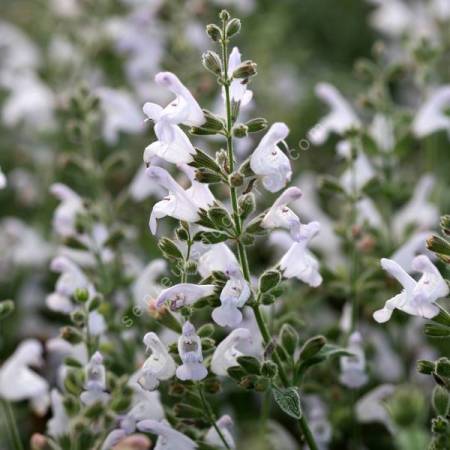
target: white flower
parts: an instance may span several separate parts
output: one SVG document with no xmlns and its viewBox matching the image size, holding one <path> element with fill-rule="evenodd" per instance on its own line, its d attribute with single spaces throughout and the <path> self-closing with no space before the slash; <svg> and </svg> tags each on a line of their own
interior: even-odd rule
<svg viewBox="0 0 450 450">
<path fill-rule="evenodd" d="M 106 392 L 106 372 L 103 363 L 103 357 L 100 352 L 97 351 L 91 358 L 87 365 L 85 370 L 86 376 L 85 391 L 81 392 L 80 399 L 85 405 L 89 406 L 97 402 L 105 403 L 109 401 L 110 395 Z"/>
<path fill-rule="evenodd" d="M 312 222 L 301 226 L 300 229 L 299 240 L 293 243 L 285 255 L 284 255 L 279 264 L 285 278 L 290 278 L 295 277 L 313 287 L 319 286 L 322 282 L 322 278 L 318 270 L 319 264 L 317 260 L 312 253 L 308 250 L 307 246 L 309 242 L 320 230 L 320 224 L 317 222 Z"/>
<path fill-rule="evenodd" d="M 356 412 L 356 416 L 359 422 L 364 423 L 379 422 L 384 424 L 391 433 L 394 432 L 394 427 L 388 411 L 386 407 L 383 403 L 383 401 L 394 393 L 395 387 L 390 384 L 383 384 L 370 391 L 358 400 L 355 408 Z"/>
<path fill-rule="evenodd" d="M 147 348 L 147 351 L 151 350 L 151 353 L 141 368 L 138 382 L 143 389 L 151 391 L 157 388 L 160 380 L 167 380 L 175 375 L 176 367 L 174 360 L 166 348 L 157 335 L 153 332 L 149 332 L 144 337 L 143 341 Z"/>
<path fill-rule="evenodd" d="M 76 235 L 76 216 L 80 213 L 84 211 L 83 203 L 81 197 L 74 191 L 66 185 L 61 183 L 53 183 L 50 188 L 50 192 L 61 202 L 54 212 L 53 221 L 53 226 L 55 231 L 62 237 L 68 237 Z"/>
<path fill-rule="evenodd" d="M 63 256 L 58 256 L 53 259 L 50 266 L 51 270 L 60 273 L 60 275 L 55 286 L 55 292 L 47 296 L 46 303 L 49 309 L 60 312 L 69 313 L 73 310 L 73 306 L 71 298 L 77 289 L 87 289 L 90 297 L 94 296 L 96 291 L 94 287 L 80 267 L 68 258 Z"/>
<path fill-rule="evenodd" d="M 306 408 L 308 412 L 309 424 L 312 433 L 316 441 L 319 450 L 327 450 L 332 439 L 333 432 L 332 427 L 327 417 L 327 408 L 317 395 L 309 395 L 305 397 Z"/>
<path fill-rule="evenodd" d="M 7 185 L 7 179 L 5 175 L 2 171 L 1 166 L 0 168 L 0 190 L 5 188 Z"/>
<path fill-rule="evenodd" d="M 349 167 L 340 177 L 340 183 L 347 193 L 352 194 L 357 193 L 375 176 L 375 172 L 369 160 L 363 152 L 359 151 L 356 158 L 353 162 L 353 167 Z M 337 146 L 337 153 L 348 160 L 352 157 L 351 146 L 350 142 L 344 140 L 339 142 Z"/>
<path fill-rule="evenodd" d="M 67 434 L 70 430 L 69 422 L 69 418 L 66 413 L 63 403 L 63 397 L 60 392 L 56 389 L 52 389 L 50 396 L 51 402 L 52 417 L 47 423 L 47 431 L 50 436 L 57 438 L 63 435 Z"/>
<path fill-rule="evenodd" d="M 450 86 L 446 85 L 439 88 L 432 94 L 418 110 L 412 124 L 412 129 L 415 135 L 419 137 L 423 137 L 440 130 L 446 130 L 450 133 L 450 118 L 446 112 L 444 111 L 450 107 Z"/>
<path fill-rule="evenodd" d="M 383 219 L 375 205 L 372 199 L 368 197 L 363 197 L 356 201 L 355 205 L 357 218 L 357 222 L 360 226 L 366 223 L 371 227 L 379 230 L 384 228 L 384 223 Z"/>
<path fill-rule="evenodd" d="M 448 286 L 445 280 L 427 256 L 423 255 L 419 255 L 414 258 L 411 265 L 413 270 L 423 274 L 417 282 L 399 265 L 394 261 L 385 258 L 381 260 L 381 264 L 382 268 L 399 281 L 403 288 L 402 292 L 387 301 L 384 307 L 373 314 L 374 319 L 380 323 L 386 322 L 390 319 L 394 309 L 399 309 L 411 315 L 422 317 L 429 319 L 435 316 L 439 313 L 439 309 L 435 302 L 440 298 L 447 296 L 449 292 Z"/>
<path fill-rule="evenodd" d="M 236 448 L 235 442 L 232 435 L 233 421 L 229 415 L 224 415 L 216 421 L 216 425 L 219 429 L 224 439 L 228 445 L 228 447 L 232 449 Z M 215 428 L 212 425 L 206 434 L 205 439 L 205 443 L 212 446 L 216 448 L 226 448 L 221 438 Z"/>
<path fill-rule="evenodd" d="M 178 124 L 183 124 L 189 126 L 199 126 L 203 124 L 205 120 L 203 112 L 197 102 L 189 91 L 172 72 L 160 72 L 155 77 L 155 82 L 159 85 L 167 88 L 175 94 L 176 98 L 167 106 L 163 108 L 157 104 L 148 102 L 143 107 L 144 112 L 149 118 L 155 122 L 154 130 L 158 140 L 145 149 L 144 159 L 148 164 L 154 156 L 158 156 L 170 162 L 179 163 L 188 163 L 192 161 L 192 156 L 195 152 L 195 150 L 184 132 L 179 128 Z"/>
<path fill-rule="evenodd" d="M 250 158 L 250 166 L 253 172 L 261 178 L 264 188 L 271 192 L 276 192 L 283 188 L 290 179 L 292 174 L 289 158 L 284 154 L 278 146 L 278 143 L 282 141 L 287 137 L 289 130 L 286 124 L 278 122 L 272 125 L 260 142 L 254 151 Z"/>
<path fill-rule="evenodd" d="M 207 376 L 207 368 L 203 365 L 202 346 L 201 341 L 193 325 L 188 321 L 183 324 L 182 334 L 178 341 L 178 351 L 183 364 L 177 368 L 176 375 L 179 379 L 184 381 L 188 380 L 197 381 L 201 380 Z"/>
<path fill-rule="evenodd" d="M 230 85 L 230 96 L 233 101 L 240 104 L 241 106 L 245 106 L 251 101 L 253 96 L 253 92 L 247 89 L 247 83 L 240 79 L 233 79 Z M 229 56 L 228 69 L 228 77 L 231 78 L 234 72 L 241 63 L 241 54 L 238 48 L 234 47 L 231 52 Z"/>
<path fill-rule="evenodd" d="M 198 448 L 197 444 L 187 436 L 173 429 L 170 425 L 163 422 L 158 422 L 154 420 L 144 420 L 137 423 L 137 427 L 139 431 L 158 435 L 158 439 L 154 448 L 154 450 L 193 450 Z"/>
<path fill-rule="evenodd" d="M 289 230 L 293 240 L 298 241 L 300 238 L 300 229 L 301 223 L 298 217 L 287 205 L 292 202 L 300 199 L 302 195 L 302 191 L 298 188 L 294 187 L 290 187 L 282 193 L 265 215 L 261 225 L 264 228 L 272 229 L 277 228 L 283 228 Z"/>
<path fill-rule="evenodd" d="M 341 357 L 340 362 L 341 373 L 339 378 L 341 383 L 351 389 L 356 389 L 366 384 L 368 380 L 368 376 L 366 372 L 366 365 L 364 351 L 362 347 L 362 339 L 359 332 L 355 331 L 350 335 L 347 350 L 353 354 L 352 356 L 345 356 Z"/>
<path fill-rule="evenodd" d="M 31 400 L 34 405 L 40 406 L 47 402 L 49 386 L 46 380 L 28 367 L 31 366 L 39 366 L 43 363 L 42 356 L 42 346 L 39 341 L 32 339 L 27 339 L 20 344 L 16 350 L 4 363 L 0 370 L 0 397 L 13 402 L 27 400 Z M 38 412 L 44 414 L 46 408 Z"/>
<path fill-rule="evenodd" d="M 439 222 L 439 210 L 436 205 L 430 202 L 429 199 L 433 189 L 435 181 L 434 176 L 427 174 L 422 176 L 418 182 L 411 198 L 395 215 L 392 222 L 393 230 L 396 236 L 401 237 L 404 235 L 405 228 L 409 225 L 414 224 L 419 228 L 426 229 L 434 227 Z"/>
<path fill-rule="evenodd" d="M 240 266 L 234 254 L 225 243 L 218 243 L 210 246 L 208 250 L 199 257 L 198 264 L 198 270 L 201 276 L 205 278 L 212 274 L 215 271 L 225 272 L 228 270 L 240 270 Z"/>
<path fill-rule="evenodd" d="M 320 145 L 324 143 L 332 132 L 342 135 L 349 130 L 360 126 L 360 122 L 352 108 L 335 87 L 327 83 L 319 83 L 316 87 L 316 95 L 328 104 L 331 110 L 327 115 L 308 132 L 308 137 L 314 145 Z"/>
<path fill-rule="evenodd" d="M 392 123 L 385 115 L 380 113 L 376 113 L 372 121 L 369 131 L 370 134 L 376 143 L 379 149 L 385 152 L 388 152 L 393 150 L 395 143 L 394 127 Z"/>
<path fill-rule="evenodd" d="M 187 164 L 179 164 L 178 166 L 184 173 L 189 180 L 191 185 L 186 191 L 186 193 L 198 207 L 206 209 L 215 202 L 215 198 L 211 192 L 208 185 L 200 182 L 195 179 L 195 169 Z"/>
<path fill-rule="evenodd" d="M 370 2 L 375 4 L 377 7 L 370 17 L 371 25 L 376 29 L 390 36 L 399 36 L 408 30 L 408 29 L 414 21 L 414 11 L 401 0 L 370 0 Z"/>
<path fill-rule="evenodd" d="M 223 327 L 236 327 L 242 320 L 242 314 L 239 308 L 243 307 L 249 298 L 251 293 L 249 285 L 243 277 L 241 271 L 237 272 L 232 272 L 229 279 L 221 291 L 220 298 L 221 305 L 213 310 L 212 315 L 213 320 L 219 325 Z"/>
<path fill-rule="evenodd" d="M 169 303 L 171 309 L 174 310 L 181 308 L 184 306 L 189 306 L 193 304 L 198 300 L 213 294 L 215 287 L 214 285 L 200 285 L 188 283 L 180 283 L 163 290 L 159 295 L 156 301 L 156 305 L 159 309 L 165 302 Z"/>
<path fill-rule="evenodd" d="M 131 95 L 126 91 L 103 87 L 96 91 L 101 101 L 101 108 L 104 116 L 103 131 L 103 137 L 108 144 L 117 144 L 121 132 L 133 134 L 139 133 L 143 131 L 143 122 L 140 111 Z"/>
<path fill-rule="evenodd" d="M 189 222 L 196 222 L 199 218 L 198 211 L 200 207 L 205 207 L 206 205 L 202 203 L 201 205 L 195 203 L 193 199 L 189 194 L 189 190 L 184 190 L 165 169 L 155 166 L 150 166 L 146 171 L 148 176 L 157 183 L 169 191 L 169 195 L 153 206 L 149 224 L 151 232 L 155 235 L 157 227 L 157 220 L 167 216 L 182 220 Z M 201 201 L 206 200 L 202 196 Z"/>
<path fill-rule="evenodd" d="M 226 376 L 228 368 L 238 365 L 237 360 L 238 356 L 248 355 L 247 350 L 252 347 L 253 342 L 252 333 L 246 328 L 236 328 L 218 345 L 213 355 L 211 362 L 211 371 L 215 374 L 221 376 Z"/>
<path fill-rule="evenodd" d="M 161 259 L 156 259 L 148 264 L 134 281 L 131 287 L 135 304 L 143 308 L 143 309 L 148 308 L 150 300 L 157 297 L 161 290 L 160 284 L 156 281 L 167 269 L 167 264 L 165 260 Z"/>
</svg>

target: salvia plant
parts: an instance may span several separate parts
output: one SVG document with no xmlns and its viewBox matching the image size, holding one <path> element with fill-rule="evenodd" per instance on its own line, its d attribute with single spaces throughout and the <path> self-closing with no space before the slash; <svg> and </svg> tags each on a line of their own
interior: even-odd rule
<svg viewBox="0 0 450 450">
<path fill-rule="evenodd" d="M 430 200 L 437 179 L 427 172 L 406 186 L 400 166 L 411 163 L 403 158 L 409 146 L 426 146 L 426 137 L 450 126 L 445 106 L 450 98 L 448 85 L 431 90 L 446 60 L 448 45 L 442 27 L 450 16 L 443 3 L 423 11 L 422 23 L 407 23 L 399 16 L 416 17 L 405 5 L 392 9 L 380 1 L 371 21 L 379 29 L 384 15 L 393 16 L 411 48 L 397 47 L 398 63 L 381 43 L 374 48 L 372 59 L 359 60 L 354 70 L 364 87 L 364 94 L 352 104 L 330 83 L 319 83 L 314 92 L 330 111 L 295 145 L 286 124 L 250 116 L 258 64 L 243 57 L 235 44 L 242 22 L 225 10 L 205 30 L 212 48 L 202 54 L 202 83 L 216 86 L 218 101 L 212 111 L 202 108 L 191 91 L 186 74 L 161 71 L 159 61 L 147 60 L 146 46 L 170 35 L 149 31 L 143 10 L 107 27 L 120 55 L 126 58 L 124 73 L 134 92 L 134 98 L 118 90 L 80 85 L 58 108 L 57 117 L 41 113 L 41 121 L 63 131 L 62 144 L 71 150 L 58 162 L 64 167 L 62 181 L 48 186 L 55 203 L 52 222 L 56 245 L 51 247 L 22 222 L 11 219 L 1 225 L 9 257 L 20 265 L 34 258 L 37 268 L 49 259 L 54 283 L 45 299 L 46 313 L 63 324 L 58 336 L 46 340 L 45 351 L 39 339 L 26 338 L 0 367 L 0 394 L 5 440 L 12 450 L 25 448 L 11 403 L 28 401 L 35 414 L 43 416 L 51 409 L 44 433 L 34 433 L 29 444 L 33 450 L 146 450 L 167 450 L 265 448 L 324 450 L 334 448 L 383 448 L 444 450 L 450 448 L 450 313 L 441 300 L 449 296 L 450 216 L 441 217 L 441 235 L 432 232 L 439 220 L 439 208 Z M 120 142 L 120 133 L 141 134 L 145 126 L 134 102 L 144 98 L 148 85 L 169 102 L 146 102 L 141 108 L 155 139 L 143 151 L 143 162 L 130 186 L 122 187 L 130 150 L 108 152 Z M 298 180 L 293 172 L 311 146 L 325 146 L 337 135 L 337 166 L 324 176 L 303 172 Z M 150 211 L 148 233 L 157 245 L 159 257 L 148 259 L 148 238 L 139 236 L 129 216 L 142 216 L 142 199 L 157 198 Z M 416 375 L 430 393 L 429 400 L 415 384 L 394 386 L 403 373 L 393 350 L 402 354 L 411 381 Z M 408 84 L 422 101 L 418 110 L 399 103 L 397 95 Z M 253 417 L 255 441 L 248 439 L 240 421 L 240 410 Z M 13 300 L 0 301 L 0 320 L 5 324 L 17 309 Z M 364 433 L 364 426 L 383 426 L 379 441 Z M 430 32 L 429 41 L 414 38 L 414 25 Z M 94 55 L 97 44 L 86 36 L 77 36 Z M 419 352 L 421 328 L 432 347 Z M 0 190 L 7 188 L 10 179 L 0 170 Z M 163 10 L 173 20 L 180 19 L 177 8 Z M 25 70 L 35 84 L 37 72 Z M 229 398 L 235 398 L 236 411 L 231 410 Z M 43 360 L 58 370 L 51 374 Z M 40 86 L 43 104 L 48 93 Z M 393 37 L 394 29 L 380 29 Z M 321 309 L 325 297 L 329 307 Z"/>
</svg>

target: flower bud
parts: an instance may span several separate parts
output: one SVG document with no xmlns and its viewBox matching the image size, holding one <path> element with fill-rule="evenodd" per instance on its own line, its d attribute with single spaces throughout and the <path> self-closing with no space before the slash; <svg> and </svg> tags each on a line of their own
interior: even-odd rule
<svg viewBox="0 0 450 450">
<path fill-rule="evenodd" d="M 7 300 L 0 302 L 0 320 L 5 318 L 11 314 L 14 310 L 14 302 L 11 300 Z"/>
<path fill-rule="evenodd" d="M 83 341 L 83 337 L 81 333 L 76 329 L 70 326 L 66 326 L 62 328 L 61 333 L 61 337 L 68 342 L 72 344 L 77 344 Z"/>
<path fill-rule="evenodd" d="M 224 9 L 219 13 L 219 17 L 223 22 L 227 22 L 230 18 L 230 15 L 228 11 Z"/>
<path fill-rule="evenodd" d="M 229 177 L 229 181 L 231 186 L 234 187 L 238 187 L 242 186 L 244 179 L 244 178 L 241 173 L 237 172 L 233 172 Z"/>
<path fill-rule="evenodd" d="M 299 339 L 297 331 L 290 325 L 285 323 L 282 327 L 280 331 L 280 337 L 281 343 L 284 349 L 291 355 L 293 355 L 296 349 Z"/>
<path fill-rule="evenodd" d="M 217 131 L 221 131 L 223 130 L 225 125 L 223 120 L 220 117 L 213 113 L 208 110 L 204 109 L 203 111 L 205 119 L 205 121 L 200 128 L 204 128 Z"/>
<path fill-rule="evenodd" d="M 244 62 L 237 67 L 233 73 L 233 78 L 238 79 L 247 79 L 257 74 L 257 64 L 252 61 L 249 60 Z"/>
<path fill-rule="evenodd" d="M 86 317 L 85 313 L 81 310 L 78 309 L 78 310 L 73 311 L 70 315 L 71 320 L 76 326 L 81 327 L 85 324 Z"/>
<path fill-rule="evenodd" d="M 63 400 L 63 404 L 66 414 L 70 417 L 77 415 L 80 409 L 80 403 L 77 399 L 77 398 L 71 395 L 66 395 Z"/>
<path fill-rule="evenodd" d="M 435 411 L 437 415 L 445 416 L 449 413 L 450 409 L 450 395 L 446 388 L 436 385 L 433 391 L 432 398 L 432 404 Z"/>
<path fill-rule="evenodd" d="M 270 378 L 274 378 L 277 375 L 278 369 L 277 365 L 272 361 L 269 360 L 264 362 L 261 368 L 261 374 L 266 377 Z"/>
<path fill-rule="evenodd" d="M 441 416 L 432 419 L 432 422 L 431 431 L 436 434 L 443 434 L 447 432 L 447 429 L 449 425 L 449 423 L 447 419 Z M 444 447 L 430 447 L 430 449 L 437 449 L 442 448 Z"/>
<path fill-rule="evenodd" d="M 158 242 L 158 246 L 161 251 L 166 258 L 169 259 L 182 259 L 183 257 L 182 253 L 181 252 L 173 241 L 169 239 L 164 237 Z"/>
<path fill-rule="evenodd" d="M 233 18 L 228 24 L 226 28 L 226 37 L 229 38 L 238 33 L 240 33 L 239 32 L 241 28 L 241 22 L 239 19 L 235 18 Z"/>
<path fill-rule="evenodd" d="M 206 32 L 211 39 L 212 41 L 217 42 L 221 40 L 222 38 L 222 32 L 218 26 L 214 24 L 210 24 L 206 26 Z"/>
<path fill-rule="evenodd" d="M 201 169 L 201 168 L 196 170 L 195 177 L 196 180 L 202 183 L 210 184 L 217 183 L 223 181 L 221 176 L 206 169 Z"/>
<path fill-rule="evenodd" d="M 434 372 L 435 368 L 435 363 L 431 361 L 423 360 L 419 360 L 417 363 L 417 371 L 422 374 L 430 375 Z"/>
<path fill-rule="evenodd" d="M 245 371 L 246 372 L 250 374 L 260 374 L 261 372 L 261 366 L 259 360 L 254 357 L 244 355 L 246 356 L 240 356 L 236 359 L 239 364 Z"/>
<path fill-rule="evenodd" d="M 47 437 L 39 433 L 34 433 L 31 438 L 30 443 L 31 450 L 50 450 L 51 448 L 48 442 Z"/>
<path fill-rule="evenodd" d="M 441 217 L 440 225 L 442 230 L 444 234 L 449 235 L 450 235 L 450 215 L 445 215 Z"/>
<path fill-rule="evenodd" d="M 215 378 L 205 379 L 204 385 L 205 391 L 210 394 L 217 394 L 221 389 L 221 385 L 218 379 Z"/>
<path fill-rule="evenodd" d="M 244 124 L 238 124 L 234 126 L 232 131 L 234 136 L 237 138 L 242 138 L 247 136 L 248 132 L 248 127 Z"/>
<path fill-rule="evenodd" d="M 214 51 L 208 51 L 202 54 L 202 63 L 205 68 L 206 69 L 215 75 L 220 75 L 222 71 L 222 66 L 220 58 Z"/>
<path fill-rule="evenodd" d="M 262 274 L 259 280 L 259 288 L 260 292 L 264 293 L 269 291 L 273 288 L 277 286 L 281 281 L 281 275 L 279 271 L 275 270 L 268 270 Z"/>
<path fill-rule="evenodd" d="M 89 298 L 89 292 L 84 288 L 77 288 L 75 291 L 74 296 L 74 300 L 79 303 L 85 303 Z"/>
<path fill-rule="evenodd" d="M 249 133 L 252 133 L 261 131 L 267 128 L 268 124 L 267 120 L 263 118 L 257 118 L 247 121 L 246 124 Z"/>
<path fill-rule="evenodd" d="M 325 346 L 326 342 L 326 338 L 320 335 L 311 338 L 306 341 L 303 346 L 300 352 L 300 359 L 305 360 L 314 356 Z"/>
<path fill-rule="evenodd" d="M 248 217 L 254 210 L 256 205 L 254 193 L 248 193 L 241 196 L 238 201 L 239 211 L 239 213 L 242 219 L 244 219 Z"/>
<path fill-rule="evenodd" d="M 442 377 L 449 378 L 450 378 L 450 361 L 447 357 L 443 357 L 436 361 L 435 368 L 436 374 Z"/>
</svg>

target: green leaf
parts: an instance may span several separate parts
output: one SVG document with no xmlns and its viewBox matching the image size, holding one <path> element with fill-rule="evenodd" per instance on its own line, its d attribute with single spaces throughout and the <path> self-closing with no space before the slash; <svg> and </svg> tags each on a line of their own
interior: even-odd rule
<svg viewBox="0 0 450 450">
<path fill-rule="evenodd" d="M 237 361 L 242 368 L 248 373 L 253 374 L 260 374 L 261 370 L 261 366 L 259 360 L 254 357 L 246 355 L 242 356 L 238 356 Z"/>
<path fill-rule="evenodd" d="M 181 252 L 173 241 L 165 237 L 159 240 L 158 246 L 159 248 L 166 258 L 171 259 L 182 259 L 183 257 L 182 253 Z"/>
<path fill-rule="evenodd" d="M 442 325 L 434 324 L 430 323 L 425 325 L 424 330 L 425 335 L 429 337 L 436 338 L 449 338 L 450 336 L 450 327 Z"/>
<path fill-rule="evenodd" d="M 291 387 L 283 389 L 280 389 L 273 385 L 272 387 L 272 391 L 275 401 L 283 412 L 292 417 L 296 419 L 301 419 L 302 415 L 302 412 L 300 400 L 300 395 L 296 387 Z"/>
<path fill-rule="evenodd" d="M 262 274 L 259 280 L 259 289 L 261 293 L 265 293 L 276 287 L 281 281 L 281 274 L 279 271 L 275 270 L 268 270 Z"/>
</svg>

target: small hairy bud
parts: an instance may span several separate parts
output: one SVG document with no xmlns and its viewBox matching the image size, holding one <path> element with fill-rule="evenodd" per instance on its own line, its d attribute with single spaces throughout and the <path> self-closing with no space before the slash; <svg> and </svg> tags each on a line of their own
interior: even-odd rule
<svg viewBox="0 0 450 450">
<path fill-rule="evenodd" d="M 241 28 L 241 21 L 238 19 L 237 18 L 233 18 L 228 24 L 226 28 L 226 34 L 227 38 L 231 37 L 239 32 Z"/>
<path fill-rule="evenodd" d="M 224 9 L 219 13 L 219 17 L 223 22 L 227 22 L 230 18 L 230 15 L 228 11 Z"/>
<path fill-rule="evenodd" d="M 234 126 L 232 132 L 233 130 L 233 135 L 238 138 L 242 138 L 247 136 L 248 134 L 248 127 L 244 124 L 239 124 L 235 126 Z"/>
<path fill-rule="evenodd" d="M 296 349 L 299 339 L 298 333 L 291 325 L 287 324 L 283 324 L 283 325 L 280 331 L 280 337 L 281 343 L 283 347 L 288 353 L 288 354 L 293 355 Z"/>
<path fill-rule="evenodd" d="M 238 79 L 247 79 L 257 74 L 257 64 L 252 61 L 249 60 L 244 62 L 237 67 L 233 73 L 233 78 Z"/>
<path fill-rule="evenodd" d="M 61 333 L 61 337 L 68 342 L 72 344 L 77 344 L 83 341 L 83 337 L 81 333 L 76 329 L 73 327 L 67 326 L 62 328 Z"/>
<path fill-rule="evenodd" d="M 443 357 L 436 361 L 436 362 L 435 366 L 436 374 L 442 377 L 449 378 L 450 378 L 450 361 L 447 357 Z"/>
<path fill-rule="evenodd" d="M 5 318 L 11 314 L 14 310 L 14 302 L 11 300 L 7 300 L 0 302 L 0 320 Z"/>
<path fill-rule="evenodd" d="M 222 38 L 222 33 L 220 29 L 217 25 L 213 24 L 210 24 L 206 26 L 206 31 L 208 35 L 211 39 L 212 41 L 217 42 L 221 40 Z"/>
<path fill-rule="evenodd" d="M 263 118 L 255 118 L 246 122 L 247 129 L 249 133 L 252 133 L 261 131 L 267 128 L 268 124 L 267 120 Z"/>
<path fill-rule="evenodd" d="M 256 205 L 255 197 L 253 193 L 247 193 L 240 197 L 238 203 L 240 214 L 240 216 L 244 219 L 248 217 L 254 210 Z"/>
<path fill-rule="evenodd" d="M 86 288 L 77 288 L 75 291 L 74 296 L 74 300 L 77 302 L 81 303 L 85 303 L 89 298 L 89 294 Z"/>
<path fill-rule="evenodd" d="M 277 375 L 278 369 L 277 365 L 272 361 L 269 360 L 264 362 L 261 368 L 261 374 L 266 377 L 270 378 L 274 378 Z"/>
<path fill-rule="evenodd" d="M 220 75 L 222 71 L 222 66 L 220 58 L 214 51 L 206 51 L 202 56 L 202 63 L 205 68 L 206 69 L 215 75 Z"/>
<path fill-rule="evenodd" d="M 435 368 L 435 363 L 431 361 L 423 360 L 419 360 L 417 363 L 417 370 L 419 373 L 429 375 L 433 373 Z"/>
<path fill-rule="evenodd" d="M 244 177 L 239 172 L 235 172 L 229 176 L 229 181 L 231 185 L 231 186 L 236 187 L 242 186 L 244 179 Z"/>
<path fill-rule="evenodd" d="M 435 411 L 438 415 L 446 416 L 450 410 L 450 395 L 446 388 L 436 385 L 433 391 L 432 398 L 432 404 Z"/>
</svg>

